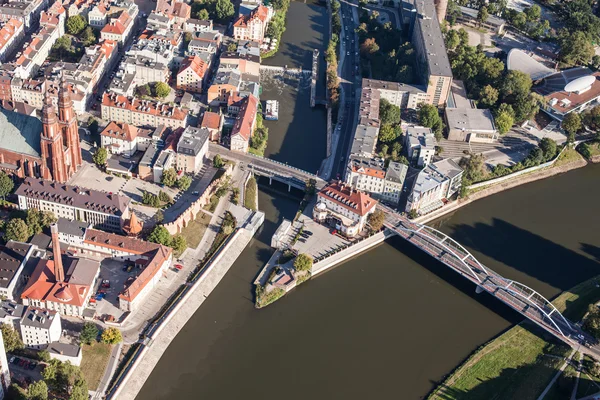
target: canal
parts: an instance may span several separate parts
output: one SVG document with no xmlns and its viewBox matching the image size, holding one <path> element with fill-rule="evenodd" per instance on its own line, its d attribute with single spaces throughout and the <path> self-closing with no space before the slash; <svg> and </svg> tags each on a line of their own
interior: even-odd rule
<svg viewBox="0 0 600 400">
<path fill-rule="evenodd" d="M 269 186 L 261 185 L 259 202 L 267 217 L 265 225 L 216 289 L 172 343 L 140 393 L 139 399 L 237 398 L 260 399 L 271 393 L 284 393 L 287 399 L 324 398 L 364 399 L 376 393 L 379 398 L 419 399 L 475 349 L 519 321 L 521 317 L 490 296 L 476 295 L 474 286 L 434 260 L 399 239 L 393 239 L 300 287 L 280 301 L 260 311 L 253 308 L 252 281 L 271 253 L 268 243 L 280 219 L 293 217 L 299 200 Z M 581 281 L 600 272 L 600 237 L 597 233 L 600 166 L 592 166 L 510 190 L 476 202 L 437 223 L 445 231 L 461 241 L 487 265 L 510 278 L 517 279 L 548 296 L 553 296 Z"/>
</svg>

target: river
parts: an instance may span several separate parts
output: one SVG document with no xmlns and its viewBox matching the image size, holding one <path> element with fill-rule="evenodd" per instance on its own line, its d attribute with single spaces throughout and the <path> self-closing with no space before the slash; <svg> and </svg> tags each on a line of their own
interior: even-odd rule
<svg viewBox="0 0 600 400">
<path fill-rule="evenodd" d="M 273 392 L 291 399 L 320 398 L 360 399 L 376 397 L 419 399 L 475 349 L 520 320 L 520 316 L 489 296 L 475 294 L 474 286 L 445 267 L 399 239 L 392 240 L 303 285 L 278 302 L 262 310 L 253 308 L 251 282 L 270 254 L 268 243 L 281 217 L 292 218 L 297 206 L 297 200 L 262 184 L 258 202 L 268 217 L 265 225 L 223 280 L 170 346 L 137 398 L 142 399 L 202 398 L 237 399 L 260 399 Z M 593 275 L 600 273 L 600 237 L 597 233 L 600 166 L 592 166 L 519 187 L 473 203 L 437 224 L 465 244 L 489 267 L 531 286 L 547 296 L 552 296 Z"/>
</svg>

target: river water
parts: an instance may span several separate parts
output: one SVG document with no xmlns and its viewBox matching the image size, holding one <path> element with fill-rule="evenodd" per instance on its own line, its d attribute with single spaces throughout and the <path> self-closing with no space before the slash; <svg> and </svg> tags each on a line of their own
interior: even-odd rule
<svg viewBox="0 0 600 400">
<path fill-rule="evenodd" d="M 479 346 L 521 320 L 520 316 L 488 295 L 476 295 L 474 286 L 434 260 L 399 239 L 393 239 L 366 253 L 303 285 L 278 302 L 262 310 L 255 310 L 252 301 L 252 281 L 271 253 L 267 243 L 282 217 L 292 218 L 299 200 L 262 184 L 258 202 L 267 215 L 265 225 L 219 285 L 170 346 L 139 395 L 139 399 L 207 398 L 216 399 L 261 399 L 273 392 L 290 399 L 323 398 L 361 399 L 374 397 L 412 399 L 421 398 L 450 371 Z M 467 246 L 488 266 L 549 296 L 553 296 L 587 278 L 600 273 L 600 239 L 597 228 L 600 224 L 597 201 L 600 196 L 600 165 L 589 167 L 513 189 L 473 203 L 437 224 Z"/>
</svg>

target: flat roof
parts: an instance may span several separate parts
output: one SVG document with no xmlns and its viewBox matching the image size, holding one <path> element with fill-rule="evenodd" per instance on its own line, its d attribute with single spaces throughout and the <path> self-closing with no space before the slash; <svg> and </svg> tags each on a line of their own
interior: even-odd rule
<svg viewBox="0 0 600 400">
<path fill-rule="evenodd" d="M 422 1 L 417 0 L 413 2 L 417 12 L 417 25 L 420 29 L 423 42 L 423 54 L 427 61 L 431 75 L 452 77 L 453 76 L 445 45 L 444 39 L 439 25 L 433 0 Z"/>
<path fill-rule="evenodd" d="M 58 228 L 60 233 L 64 233 L 69 235 L 76 236 L 83 238 L 85 235 L 85 230 L 89 227 L 89 223 L 78 221 L 73 221 L 63 218 L 59 218 L 57 221 Z"/>
<path fill-rule="evenodd" d="M 450 130 L 454 129 L 468 131 L 494 131 L 496 130 L 492 113 L 489 109 L 455 108 L 449 108 L 445 109 L 448 126 Z"/>
<path fill-rule="evenodd" d="M 59 355 L 76 358 L 79 357 L 81 351 L 81 347 L 77 345 L 68 344 L 59 342 L 53 342 L 48 345 L 46 349 L 49 353 Z"/>
</svg>

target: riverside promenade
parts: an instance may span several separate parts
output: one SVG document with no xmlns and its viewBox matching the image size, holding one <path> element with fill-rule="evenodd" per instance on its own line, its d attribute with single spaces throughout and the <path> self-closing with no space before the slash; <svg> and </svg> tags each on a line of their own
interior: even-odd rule
<svg viewBox="0 0 600 400">
<path fill-rule="evenodd" d="M 179 303 L 169 316 L 152 335 L 150 339 L 122 381 L 109 398 L 116 399 L 130 400 L 135 399 L 147 379 L 170 344 L 185 325 L 203 303 L 225 275 L 251 240 L 264 221 L 264 213 L 260 212 L 250 212 L 246 220 L 238 224 L 242 227 L 237 229 L 232 238 L 209 265 L 206 271 Z"/>
</svg>

